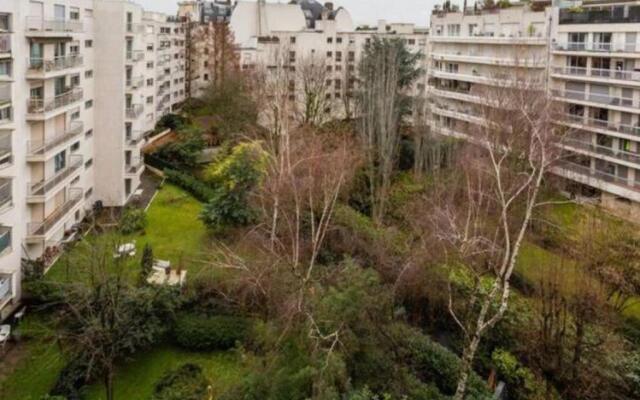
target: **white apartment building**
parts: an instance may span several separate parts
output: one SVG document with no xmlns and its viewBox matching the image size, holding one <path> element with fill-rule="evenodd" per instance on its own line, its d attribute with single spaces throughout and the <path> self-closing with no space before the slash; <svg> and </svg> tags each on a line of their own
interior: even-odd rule
<svg viewBox="0 0 640 400">
<path fill-rule="evenodd" d="M 23 259 L 40 261 L 47 268 L 59 255 L 60 245 L 75 233 L 74 227 L 99 200 L 106 206 L 123 206 L 138 187 L 143 166 L 140 150 L 143 134 L 153 129 L 157 120 L 180 102 L 184 93 L 184 68 L 179 56 L 184 46 L 180 25 L 160 15 L 146 13 L 136 4 L 123 0 L 18 0 L 0 2 L 0 321 L 15 307 L 20 297 L 21 263 Z M 168 80 L 165 69 L 158 71 L 156 61 L 164 52 L 170 55 L 171 96 L 167 99 L 158 96 L 158 82 Z M 166 41 L 168 49 L 156 49 L 161 40 Z"/>
<path fill-rule="evenodd" d="M 479 11 L 469 9 L 465 12 L 434 12 L 431 17 L 431 61 L 429 85 L 433 129 L 444 134 L 458 136 L 471 124 L 483 123 L 475 113 L 474 104 L 482 103 L 483 99 L 473 93 L 481 93 L 484 85 L 501 84 L 520 77 L 544 80 L 546 92 L 562 105 L 567 120 L 558 121 L 572 128 L 572 135 L 561 144 L 566 152 L 562 164 L 553 171 L 567 179 L 568 192 L 597 199 L 601 205 L 622 216 L 640 220 L 640 46 L 640 2 L 578 1 L 560 7 L 543 2 L 512 4 L 510 8 Z"/>
<path fill-rule="evenodd" d="M 604 206 L 616 210 L 620 214 L 640 221 L 640 104 L 640 1 L 585 1 L 570 8 L 554 9 L 552 60 L 550 67 L 550 88 L 554 97 L 564 105 L 567 116 L 567 124 L 578 131 L 563 143 L 569 155 L 563 166 L 556 171 L 577 183 L 575 190 L 580 193 L 599 196 Z"/>
<path fill-rule="evenodd" d="M 314 0 L 297 0 L 285 3 L 271 3 L 259 1 L 238 1 L 233 4 L 224 0 L 213 1 L 185 1 L 180 3 L 179 16 L 205 25 L 210 22 L 228 22 L 239 50 L 241 68 L 246 70 L 260 66 L 272 70 L 285 66 L 290 69 L 290 91 L 292 97 L 302 101 L 300 91 L 295 89 L 301 86 L 295 71 L 299 71 L 303 64 L 308 62 L 323 63 L 327 69 L 326 93 L 328 106 L 324 111 L 334 117 L 345 117 L 345 96 L 349 96 L 356 84 L 357 68 L 364 45 L 374 36 L 401 37 L 412 51 L 421 52 L 424 56 L 421 67 L 426 71 L 428 64 L 426 56 L 428 48 L 428 30 L 410 24 L 378 22 L 376 27 L 356 27 L 348 11 L 341 7 L 335 9 L 332 3 L 322 4 Z M 193 95 L 197 96 L 210 85 L 211 78 L 203 60 L 195 53 L 192 59 Z M 414 93 L 422 95 L 425 91 L 427 77 L 424 73 L 424 78 L 415 83 Z"/>
</svg>

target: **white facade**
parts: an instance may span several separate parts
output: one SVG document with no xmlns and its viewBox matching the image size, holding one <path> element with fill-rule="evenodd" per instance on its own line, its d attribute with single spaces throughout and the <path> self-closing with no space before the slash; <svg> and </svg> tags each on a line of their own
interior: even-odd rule
<svg viewBox="0 0 640 400">
<path fill-rule="evenodd" d="M 165 16 L 145 14 L 139 6 L 125 0 L 57 0 L 33 1 L 0 1 L 0 320 L 15 307 L 20 296 L 21 259 L 38 260 L 49 266 L 59 254 L 60 245 L 74 233 L 73 228 L 98 200 L 107 206 L 123 206 L 137 187 L 143 166 L 140 150 L 142 134 L 153 129 L 157 120 L 180 102 L 184 93 L 184 62 L 178 59 L 183 44 L 181 25 L 168 22 Z M 169 68 L 171 79 L 171 96 L 167 101 L 157 95 L 157 82 L 163 79 L 155 64 L 161 52 L 154 49 L 161 37 L 159 27 L 166 29 L 171 44 Z M 145 57 L 154 63 L 153 68 L 146 68 Z M 153 44 L 154 50 L 146 51 L 149 43 Z"/>
</svg>

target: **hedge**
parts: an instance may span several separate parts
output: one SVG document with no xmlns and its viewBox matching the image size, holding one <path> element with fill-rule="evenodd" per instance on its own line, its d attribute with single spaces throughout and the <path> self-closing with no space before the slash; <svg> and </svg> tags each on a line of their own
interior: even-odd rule
<svg viewBox="0 0 640 400">
<path fill-rule="evenodd" d="M 226 350 L 234 347 L 236 342 L 244 340 L 248 335 L 250 328 L 250 324 L 248 320 L 244 318 L 228 316 L 216 316 L 210 317 L 193 314 L 186 314 L 178 317 L 174 331 L 174 340 L 182 347 L 192 350 Z"/>
<path fill-rule="evenodd" d="M 178 186 L 192 194 L 197 199 L 203 202 L 208 202 L 214 195 L 214 190 L 207 184 L 194 177 L 193 175 L 170 169 L 165 169 L 164 172 L 166 179 L 170 182 Z"/>
</svg>

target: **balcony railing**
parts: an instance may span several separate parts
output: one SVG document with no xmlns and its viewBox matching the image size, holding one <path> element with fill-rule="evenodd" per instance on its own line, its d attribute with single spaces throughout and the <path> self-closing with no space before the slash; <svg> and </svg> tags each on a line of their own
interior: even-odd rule
<svg viewBox="0 0 640 400">
<path fill-rule="evenodd" d="M 563 145 L 573 148 L 583 150 L 600 155 L 618 159 L 632 163 L 640 163 L 640 154 L 630 152 L 609 147 L 598 145 L 578 139 L 572 139 L 568 138 L 563 141 Z"/>
<path fill-rule="evenodd" d="M 636 126 L 625 124 L 620 123 L 616 123 L 612 121 L 604 120 L 593 118 L 586 118 L 582 116 L 578 115 L 566 114 L 567 121 L 566 122 L 570 123 L 579 124 L 588 127 L 623 133 L 631 135 L 640 136 L 640 126 Z"/>
<path fill-rule="evenodd" d="M 625 188 L 640 192 L 640 182 L 635 183 L 628 177 L 622 177 L 606 172 L 595 169 L 568 161 L 563 161 L 558 163 L 558 167 L 587 177 L 593 179 L 621 186 Z"/>
<path fill-rule="evenodd" d="M 0 168 L 4 167 L 6 163 L 11 163 L 12 159 L 12 137 L 10 132 L 5 132 L 4 134 L 0 134 Z"/>
<path fill-rule="evenodd" d="M 0 54 L 3 53 L 10 53 L 12 49 L 11 42 L 11 34 L 9 33 L 0 33 Z"/>
<path fill-rule="evenodd" d="M 12 107 L 10 102 L 8 102 L 2 103 L 0 100 L 0 126 L 4 124 L 11 123 L 13 120 L 13 107 Z"/>
<path fill-rule="evenodd" d="M 6 304 L 7 301 L 13 297 L 12 284 L 12 276 L 8 274 L 2 274 L 0 277 L 0 305 Z M 4 251 L 3 250 L 1 241 L 3 236 L 0 236 L 0 255 L 2 255 Z M 5 228 L 0 228 L 0 235 L 2 235 L 1 230 Z M 10 230 L 9 232 L 9 240 L 10 238 Z"/>
<path fill-rule="evenodd" d="M 126 32 L 129 33 L 140 33 L 144 32 L 144 26 L 143 24 L 135 23 L 127 23 L 126 26 Z"/>
<path fill-rule="evenodd" d="M 83 160 L 82 156 L 69 156 L 68 165 L 56 173 L 52 177 L 33 183 L 27 183 L 27 192 L 29 197 L 38 197 L 45 196 L 53 191 L 63 182 L 70 177 L 81 168 L 83 164 Z"/>
<path fill-rule="evenodd" d="M 130 88 L 136 89 L 141 88 L 144 84 L 144 76 L 139 76 L 137 77 L 133 77 L 127 78 L 126 82 L 126 86 Z"/>
<path fill-rule="evenodd" d="M 640 22 L 640 6 L 634 5 L 629 5 L 628 13 L 625 17 L 624 7 L 615 7 L 591 8 L 575 12 L 569 9 L 560 9 L 559 24 L 596 24 L 619 23 L 636 23 Z"/>
<path fill-rule="evenodd" d="M 38 140 L 28 141 L 27 144 L 28 154 L 33 156 L 42 155 L 55 148 L 65 142 L 82 133 L 84 128 L 83 122 L 79 121 L 75 121 L 70 123 L 70 124 L 63 134 L 56 135 L 55 137 L 43 140 Z"/>
<path fill-rule="evenodd" d="M 83 31 L 83 22 L 72 20 L 46 20 L 41 17 L 30 16 L 26 18 L 26 27 L 28 31 L 45 32 L 60 33 L 64 32 L 73 33 L 78 33 Z"/>
<path fill-rule="evenodd" d="M 142 113 L 143 111 L 143 105 L 139 104 L 134 104 L 136 105 L 131 105 L 130 107 L 126 108 L 126 117 L 130 119 L 135 119 L 139 117 Z"/>
<path fill-rule="evenodd" d="M 67 200 L 62 205 L 52 212 L 42 221 L 29 223 L 27 228 L 29 236 L 46 236 L 49 231 L 55 226 L 74 208 L 79 204 L 83 197 L 83 189 L 70 188 L 68 192 Z"/>
<path fill-rule="evenodd" d="M 40 114 L 53 111 L 79 101 L 83 98 L 83 90 L 80 88 L 73 88 L 66 92 L 49 99 L 33 98 L 28 100 L 28 114 Z"/>
<path fill-rule="evenodd" d="M 71 54 L 71 55 L 56 57 L 52 59 L 30 58 L 28 62 L 28 66 L 29 70 L 47 73 L 57 71 L 83 66 L 83 56 L 78 54 Z"/>
<path fill-rule="evenodd" d="M 637 47 L 635 43 L 605 42 L 556 42 L 553 46 L 555 50 L 563 51 L 604 52 L 635 52 Z"/>
<path fill-rule="evenodd" d="M 12 203 L 12 180 L 5 178 L 0 178 L 0 209 Z"/>
<path fill-rule="evenodd" d="M 562 98 L 583 101 L 588 101 L 612 106 L 629 107 L 634 107 L 634 102 L 632 98 L 627 98 L 596 93 L 587 93 L 583 91 L 565 90 L 559 89 L 561 90 L 551 90 L 554 96 Z"/>
<path fill-rule="evenodd" d="M 143 167 L 144 163 L 141 158 L 137 157 L 135 157 L 129 161 L 125 166 L 125 170 L 127 174 L 137 174 L 140 170 Z"/>
<path fill-rule="evenodd" d="M 12 245 L 12 232 L 10 227 L 2 226 L 0 226 L 0 255 L 4 254 L 5 253 L 11 249 Z"/>
<path fill-rule="evenodd" d="M 144 52 L 142 51 L 127 51 L 126 56 L 127 61 L 137 62 L 141 61 L 144 57 Z"/>
<path fill-rule="evenodd" d="M 139 143 L 144 139 L 144 135 L 142 131 L 133 131 L 131 132 L 125 136 L 125 139 L 128 145 L 132 146 L 136 146 Z"/>
<path fill-rule="evenodd" d="M 624 80 L 640 81 L 640 72 L 628 70 L 618 70 L 594 68 L 589 69 L 584 67 L 554 67 L 553 72 L 557 74 L 580 76 L 585 76 L 599 78 Z"/>
</svg>

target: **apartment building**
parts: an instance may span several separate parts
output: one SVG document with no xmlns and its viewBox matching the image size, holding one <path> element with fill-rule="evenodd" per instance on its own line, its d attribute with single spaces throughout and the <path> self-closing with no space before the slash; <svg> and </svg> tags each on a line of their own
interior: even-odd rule
<svg viewBox="0 0 640 400">
<path fill-rule="evenodd" d="M 180 102 L 184 93 L 184 76 L 180 82 L 180 50 L 183 46 L 179 24 L 157 15 L 145 14 L 141 7 L 124 0 L 64 0 L 24 1 L 0 1 L 0 321 L 16 306 L 20 297 L 21 264 L 25 260 L 41 262 L 44 267 L 50 266 L 59 255 L 61 245 L 75 235 L 75 227 L 98 201 L 107 206 L 123 206 L 138 187 L 143 167 L 140 148 L 144 133 L 153 129 L 158 118 Z M 157 81 L 163 79 L 155 66 L 161 52 L 147 51 L 147 44 L 158 42 L 161 25 L 172 43 L 170 74 L 178 79 L 169 100 L 157 97 Z M 147 68 L 145 58 L 153 62 L 153 68 Z"/>
<path fill-rule="evenodd" d="M 550 89 L 555 99 L 562 103 L 567 117 L 566 124 L 576 131 L 563 143 L 568 155 L 565 162 L 556 172 L 575 182 L 573 190 L 581 194 L 599 197 L 602 205 L 640 221 L 640 104 L 640 1 L 609 2 L 605 1 L 586 1 L 569 8 L 554 8 L 552 59 L 550 67 Z"/>
<path fill-rule="evenodd" d="M 431 105 L 431 128 L 441 134 L 462 138 L 471 126 L 484 123 L 480 113 L 480 106 L 486 103 L 486 93 L 490 92 L 492 87 L 507 87 L 511 85 L 519 85 L 521 81 L 538 82 L 542 91 L 546 86 L 548 27 L 549 13 L 543 9 L 535 11 L 527 4 L 515 4 L 510 8 L 499 10 L 486 10 L 468 9 L 464 12 L 434 12 L 431 17 L 429 85 L 429 97 Z"/>
</svg>

